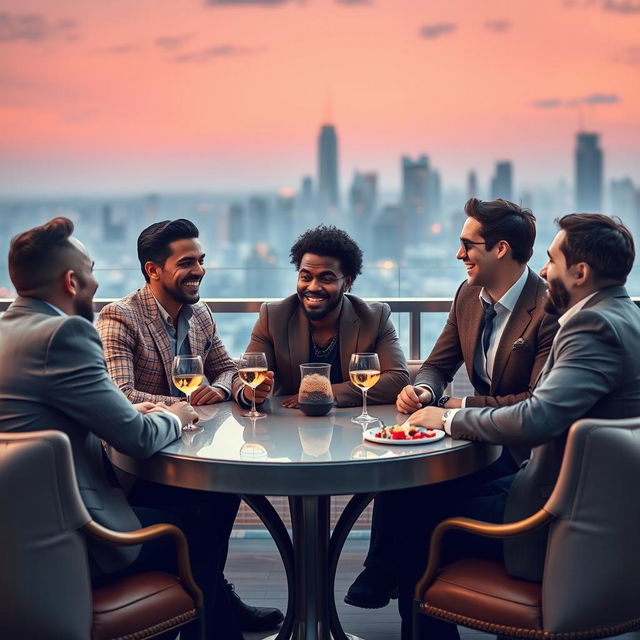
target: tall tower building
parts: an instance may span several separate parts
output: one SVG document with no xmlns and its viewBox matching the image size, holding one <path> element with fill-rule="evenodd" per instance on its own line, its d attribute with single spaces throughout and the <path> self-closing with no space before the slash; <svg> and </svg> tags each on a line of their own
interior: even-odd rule
<svg viewBox="0 0 640 640">
<path fill-rule="evenodd" d="M 603 154 L 599 144 L 599 135 L 592 133 L 578 133 L 576 139 L 575 162 L 575 180 L 576 194 L 575 203 L 577 212 L 601 212 L 603 203 L 602 197 L 603 191 Z"/>
<path fill-rule="evenodd" d="M 475 171 L 471 170 L 468 174 L 467 179 L 467 198 L 478 197 L 479 190 L 478 189 L 478 182 L 477 175 Z"/>
<path fill-rule="evenodd" d="M 320 213 L 325 213 L 332 210 L 336 210 L 339 206 L 338 165 L 338 152 L 337 137 L 335 127 L 329 124 L 326 124 L 321 127 L 318 143 L 318 201 Z"/>
<path fill-rule="evenodd" d="M 406 217 L 410 224 L 426 222 L 427 208 L 427 195 L 429 184 L 429 158 L 425 155 L 421 155 L 416 161 L 407 156 L 403 156 L 402 161 L 402 206 Z"/>
<path fill-rule="evenodd" d="M 502 198 L 511 201 L 513 198 L 513 164 L 509 161 L 501 161 L 496 163 L 496 170 L 494 175 L 491 180 L 491 198 L 494 199 Z"/>
</svg>

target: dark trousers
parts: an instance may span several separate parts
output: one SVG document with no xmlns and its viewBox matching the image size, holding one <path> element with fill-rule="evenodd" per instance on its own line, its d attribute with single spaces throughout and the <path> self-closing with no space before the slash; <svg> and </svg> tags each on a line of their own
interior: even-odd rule
<svg viewBox="0 0 640 640">
<path fill-rule="evenodd" d="M 515 475 L 507 476 L 479 483 L 475 475 L 446 483 L 393 492 L 384 495 L 393 502 L 390 511 L 393 545 L 392 555 L 397 567 L 399 590 L 398 606 L 402 621 L 401 640 L 412 640 L 412 608 L 414 587 L 426 567 L 431 533 L 437 524 L 448 517 L 463 516 L 495 523 L 503 522 L 507 494 Z M 502 560 L 502 542 L 459 532 L 450 532 L 445 536 L 441 559 L 444 564 L 465 556 L 481 556 Z M 419 638 L 426 640 L 459 640 L 456 626 L 421 615 L 419 619 Z"/>
<path fill-rule="evenodd" d="M 390 511 L 392 507 L 392 496 L 401 492 L 387 492 L 379 495 L 374 501 L 369 549 L 364 562 L 364 567 L 379 568 L 391 574 L 396 573 L 396 565 L 394 559 L 389 555 L 388 550 L 393 541 L 393 531 L 392 527 L 393 517 Z M 516 473 L 517 465 L 508 450 L 504 448 L 500 457 L 487 468 L 476 473 L 469 477 L 470 481 L 479 484 Z"/>
<path fill-rule="evenodd" d="M 188 540 L 192 572 L 195 580 L 204 593 L 207 636 L 213 640 L 242 640 L 242 635 L 228 598 L 228 591 L 223 586 L 223 570 L 227 555 L 229 539 L 239 504 L 239 498 L 234 495 L 183 489 L 137 480 L 128 497 L 143 526 L 163 522 L 176 525 L 184 531 Z M 171 538 L 161 538 L 144 544 L 136 561 L 116 577 L 151 570 L 176 571 L 174 543 Z M 195 631 L 194 625 L 189 625 L 180 632 L 182 640 L 191 640 Z"/>
</svg>

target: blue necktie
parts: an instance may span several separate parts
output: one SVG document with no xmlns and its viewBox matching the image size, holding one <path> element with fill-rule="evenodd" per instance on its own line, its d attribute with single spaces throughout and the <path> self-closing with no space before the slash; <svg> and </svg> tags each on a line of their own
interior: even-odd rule
<svg viewBox="0 0 640 640">
<path fill-rule="evenodd" d="M 483 320 L 482 345 L 484 355 L 486 360 L 492 332 L 494 320 L 496 313 L 494 304 L 490 304 L 483 300 L 482 301 L 483 309 L 484 313 Z"/>
</svg>

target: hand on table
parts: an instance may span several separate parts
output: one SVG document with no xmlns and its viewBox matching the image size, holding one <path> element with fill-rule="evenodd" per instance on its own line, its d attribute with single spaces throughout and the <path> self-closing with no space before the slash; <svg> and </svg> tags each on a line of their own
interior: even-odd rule
<svg viewBox="0 0 640 640">
<path fill-rule="evenodd" d="M 298 396 L 297 394 L 281 402 L 281 406 L 287 408 L 298 408 Z"/>
<path fill-rule="evenodd" d="M 274 377 L 274 371 L 267 371 L 265 380 L 255 389 L 255 396 L 256 404 L 260 404 L 266 400 L 270 393 L 273 385 Z M 251 403 L 254 390 L 246 384 L 241 391 L 246 402 Z"/>
<path fill-rule="evenodd" d="M 156 407 L 156 403 L 145 401 L 146 402 L 136 403 L 132 406 L 139 412 L 143 414 L 147 413 L 151 411 Z"/>
<path fill-rule="evenodd" d="M 432 402 L 432 395 L 428 388 L 418 387 L 411 385 L 406 385 L 401 391 L 396 400 L 396 406 L 397 410 L 403 413 L 412 413 L 420 409 L 423 403 Z"/>
<path fill-rule="evenodd" d="M 420 409 L 411 415 L 407 420 L 411 425 L 434 429 L 443 429 L 442 416 L 446 410 L 442 408 L 429 406 Z"/>
<path fill-rule="evenodd" d="M 220 388 L 211 386 L 203 383 L 192 392 L 190 399 L 191 405 L 196 406 L 206 405 L 218 403 L 226 400 L 226 393 Z"/>
<path fill-rule="evenodd" d="M 185 402 L 179 402 L 171 405 L 171 406 L 164 408 L 157 408 L 157 410 L 166 411 L 170 412 L 178 417 L 183 427 L 188 424 L 191 423 L 195 424 L 199 419 L 198 415 L 193 407 Z"/>
</svg>

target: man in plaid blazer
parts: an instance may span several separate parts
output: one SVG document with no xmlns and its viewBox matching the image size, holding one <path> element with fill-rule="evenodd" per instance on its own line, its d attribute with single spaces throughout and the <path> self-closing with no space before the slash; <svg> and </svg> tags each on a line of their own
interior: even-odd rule
<svg viewBox="0 0 640 640">
<path fill-rule="evenodd" d="M 146 284 L 143 288 L 103 308 L 96 324 L 102 340 L 108 370 L 115 383 L 133 403 L 148 401 L 170 403 L 176 402 L 181 395 L 172 382 L 171 370 L 174 357 L 178 355 L 201 355 L 206 379 L 191 395 L 191 404 L 196 405 L 211 404 L 227 400 L 242 387 L 234 364 L 217 334 L 214 319 L 207 305 L 199 300 L 200 283 L 204 275 L 204 253 L 198 240 L 199 232 L 196 226 L 187 219 L 155 223 L 143 230 L 138 239 L 138 256 Z M 240 500 L 236 495 L 197 492 L 154 484 L 137 479 L 130 495 L 160 508 L 167 502 L 182 501 L 186 508 L 203 509 L 212 517 L 216 541 L 221 548 L 220 561 L 225 564 L 229 538 Z M 259 631 L 273 628 L 282 621 L 283 615 L 278 609 L 253 607 L 243 603 L 229 584 L 225 582 L 227 599 L 243 631 Z"/>
</svg>

